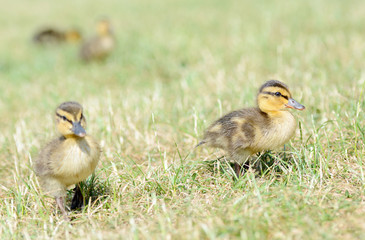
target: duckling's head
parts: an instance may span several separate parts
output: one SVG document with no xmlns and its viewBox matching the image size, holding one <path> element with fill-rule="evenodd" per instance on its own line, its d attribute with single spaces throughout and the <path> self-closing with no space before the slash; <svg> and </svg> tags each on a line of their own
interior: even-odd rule
<svg viewBox="0 0 365 240">
<path fill-rule="evenodd" d="M 112 34 L 112 27 L 109 21 L 105 19 L 103 19 L 98 22 L 96 28 L 97 26 L 97 32 L 99 36 L 106 36 Z"/>
<path fill-rule="evenodd" d="M 263 84 L 260 89 L 257 98 L 258 105 L 261 111 L 268 113 L 272 113 L 284 110 L 287 108 L 291 108 L 304 111 L 305 107 L 292 98 L 291 94 L 287 86 L 283 83 L 279 81 L 275 80 L 270 80 Z"/>
<path fill-rule="evenodd" d="M 66 32 L 65 35 L 66 41 L 71 42 L 77 42 L 81 40 L 81 35 L 79 31 L 75 29 L 73 29 L 71 30 Z"/>
<path fill-rule="evenodd" d="M 83 114 L 83 109 L 81 105 L 77 102 L 69 101 L 70 102 L 65 102 L 58 106 L 55 113 L 57 129 L 63 136 L 68 137 L 86 137 L 86 130 L 85 132 L 86 125 L 86 120 Z"/>
</svg>

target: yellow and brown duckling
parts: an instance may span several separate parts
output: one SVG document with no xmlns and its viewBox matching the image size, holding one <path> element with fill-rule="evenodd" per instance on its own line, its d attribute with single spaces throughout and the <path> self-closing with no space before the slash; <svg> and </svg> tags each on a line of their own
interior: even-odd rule
<svg viewBox="0 0 365 240">
<path fill-rule="evenodd" d="M 304 111 L 305 107 L 293 99 L 288 87 L 282 82 L 275 80 L 271 80 L 262 85 L 257 96 L 257 101 L 258 107 L 252 108 L 246 108 L 229 113 L 214 122 L 206 131 L 203 140 L 197 146 L 205 144 L 206 146 L 220 148 L 226 151 L 229 155 L 230 159 L 234 161 L 234 169 L 238 177 L 242 172 L 242 168 L 250 156 L 258 152 L 268 150 L 273 150 L 282 146 L 291 139 L 295 132 L 297 124 L 294 116 L 286 109 L 290 108 Z"/>
<path fill-rule="evenodd" d="M 115 40 L 111 25 L 108 20 L 102 20 L 97 23 L 97 35 L 87 40 L 82 44 L 80 52 L 80 56 L 82 60 L 86 62 L 94 60 L 103 60 L 109 56 L 113 50 L 115 46 Z"/>
<path fill-rule="evenodd" d="M 76 29 L 72 29 L 64 31 L 49 27 L 50 28 L 45 28 L 39 31 L 34 35 L 33 40 L 36 43 L 41 45 L 54 44 L 66 42 L 78 42 L 82 39 L 80 32 Z"/>
<path fill-rule="evenodd" d="M 57 137 L 49 143 L 41 150 L 39 155 L 35 162 L 35 172 L 39 180 L 41 186 L 46 194 L 55 197 L 56 203 L 67 220 L 67 212 L 65 208 L 65 199 L 67 188 L 84 180 L 93 173 L 100 157 L 100 148 L 98 143 L 90 136 L 85 132 L 86 124 L 86 120 L 83 114 L 83 108 L 79 103 L 70 101 L 71 102 L 65 102 L 58 106 L 56 110 L 55 115 L 57 129 L 61 136 Z M 82 205 L 82 195 L 79 188 L 77 188 L 72 204 L 76 208 Z"/>
</svg>

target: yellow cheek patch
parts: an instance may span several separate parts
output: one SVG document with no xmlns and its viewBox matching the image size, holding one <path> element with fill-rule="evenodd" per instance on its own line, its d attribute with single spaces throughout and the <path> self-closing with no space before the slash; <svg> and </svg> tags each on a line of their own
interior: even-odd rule
<svg viewBox="0 0 365 240">
<path fill-rule="evenodd" d="M 68 122 L 62 122 L 58 125 L 60 125 L 60 127 L 66 129 L 64 130 L 68 130 L 72 128 L 72 124 L 71 124 Z"/>
</svg>

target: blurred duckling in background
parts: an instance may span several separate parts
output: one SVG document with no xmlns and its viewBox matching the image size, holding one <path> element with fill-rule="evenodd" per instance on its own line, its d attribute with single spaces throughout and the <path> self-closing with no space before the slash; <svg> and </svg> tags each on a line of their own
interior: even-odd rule
<svg viewBox="0 0 365 240">
<path fill-rule="evenodd" d="M 35 172 L 38 177 L 41 186 L 45 193 L 55 197 L 56 203 L 60 209 L 65 219 L 68 219 L 65 207 L 65 199 L 67 188 L 84 180 L 93 173 L 100 157 L 100 148 L 98 143 L 90 136 L 85 132 L 86 124 L 86 120 L 83 114 L 83 108 L 78 102 L 63 102 L 56 110 L 55 114 L 57 130 L 61 135 L 46 145 L 40 152 L 39 156 L 35 162 Z M 81 191 L 77 185 L 74 197 L 72 201 L 71 209 L 82 206 L 83 200 Z"/>
<path fill-rule="evenodd" d="M 72 43 L 75 42 L 79 42 L 82 38 L 80 33 L 79 31 L 75 29 L 71 29 L 66 31 L 59 30 L 55 28 L 44 28 L 36 33 L 33 38 L 34 42 L 41 45 L 54 44 L 68 42 Z"/>
<path fill-rule="evenodd" d="M 115 46 L 115 39 L 110 22 L 104 19 L 98 22 L 96 30 L 97 30 L 97 35 L 87 40 L 82 44 L 80 52 L 80 56 L 82 60 L 86 62 L 94 60 L 103 60 L 110 55 L 113 50 Z"/>
<path fill-rule="evenodd" d="M 275 80 L 271 80 L 262 85 L 257 96 L 257 101 L 258 107 L 252 108 L 246 108 L 229 113 L 216 121 L 206 130 L 203 140 L 197 146 L 204 144 L 209 147 L 221 148 L 229 154 L 229 158 L 234 161 L 234 169 L 237 176 L 242 175 L 242 168 L 246 168 L 249 166 L 246 162 L 250 156 L 260 151 L 271 150 L 275 149 L 283 145 L 293 137 L 296 127 L 296 121 L 294 117 L 287 109 L 290 108 L 304 111 L 305 107 L 293 99 L 288 87 L 282 82 Z"/>
</svg>

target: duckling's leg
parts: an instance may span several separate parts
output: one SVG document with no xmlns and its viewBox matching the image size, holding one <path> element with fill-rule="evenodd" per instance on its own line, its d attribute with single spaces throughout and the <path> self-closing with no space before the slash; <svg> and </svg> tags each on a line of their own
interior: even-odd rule
<svg viewBox="0 0 365 240">
<path fill-rule="evenodd" d="M 74 195 L 74 196 L 71 203 L 71 210 L 75 210 L 81 208 L 83 205 L 83 195 L 81 191 L 80 185 L 78 184 L 76 184 Z"/>
<path fill-rule="evenodd" d="M 245 176 L 244 175 L 250 167 L 250 164 L 248 160 L 247 162 L 246 162 L 242 164 L 235 162 L 234 165 L 234 170 L 237 177 L 241 176 Z"/>
<path fill-rule="evenodd" d="M 63 197 L 55 197 L 56 202 L 61 211 L 63 215 L 65 220 L 69 220 L 67 211 L 66 210 L 64 206 L 65 198 Z"/>
<path fill-rule="evenodd" d="M 241 176 L 241 174 L 242 168 L 240 164 L 236 162 L 234 162 L 233 168 L 235 173 L 237 177 Z"/>
<path fill-rule="evenodd" d="M 250 166 L 249 158 L 250 154 L 249 154 L 244 151 L 240 151 L 242 152 L 235 152 L 230 154 L 231 159 L 234 161 L 234 168 L 233 168 L 237 177 L 243 176 Z"/>
</svg>

